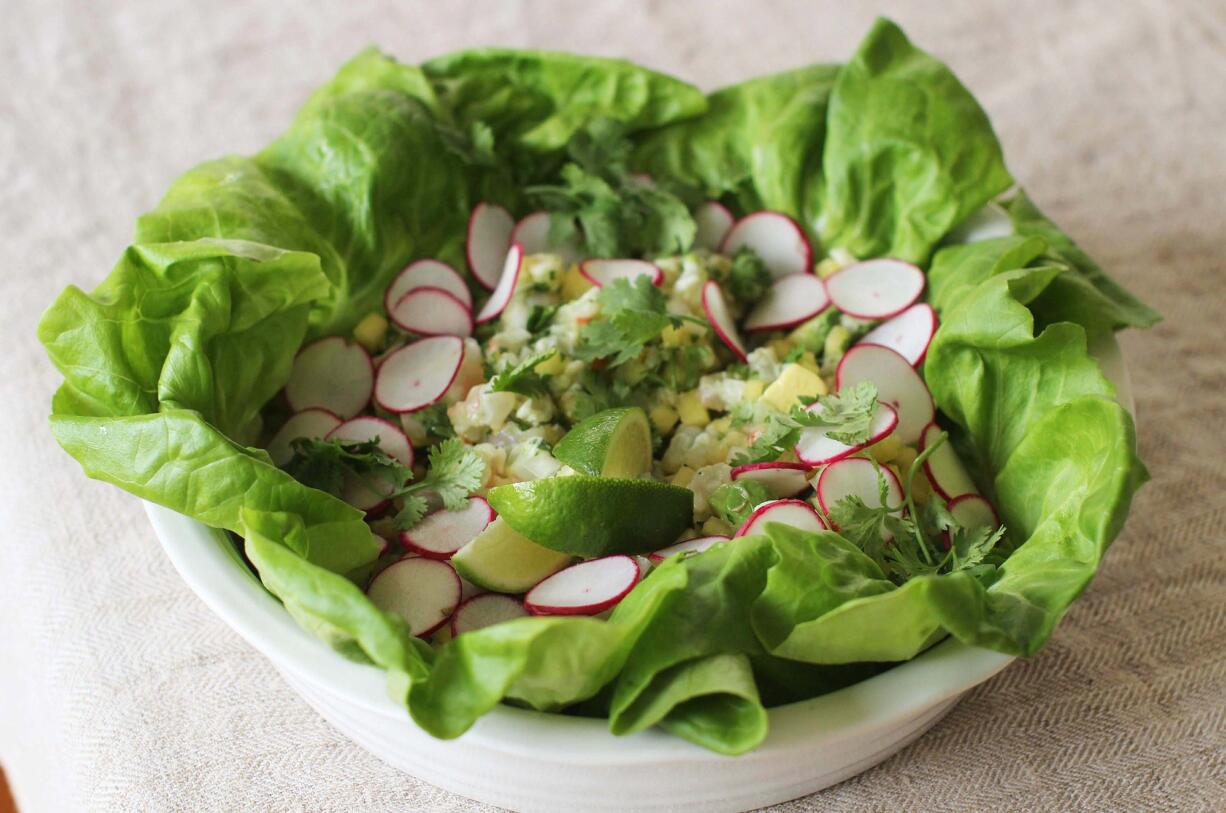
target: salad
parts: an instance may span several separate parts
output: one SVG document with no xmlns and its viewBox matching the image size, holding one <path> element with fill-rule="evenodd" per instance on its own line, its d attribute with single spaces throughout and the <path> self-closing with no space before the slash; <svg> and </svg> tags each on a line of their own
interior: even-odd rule
<svg viewBox="0 0 1226 813">
<path fill-rule="evenodd" d="M 744 753 L 766 737 L 767 707 L 828 693 L 912 657 L 946 636 L 1015 655 L 1033 654 L 1091 578 L 1147 474 L 1137 455 L 1133 423 L 1091 351 L 1123 327 L 1149 327 L 1159 316 L 1118 285 L 1014 185 L 985 113 L 947 68 L 879 19 L 847 64 L 804 67 L 704 94 L 688 84 L 626 62 L 544 52 L 480 48 L 409 66 L 367 50 L 310 97 L 285 135 L 255 156 L 222 158 L 191 169 L 137 225 L 135 240 L 97 290 L 66 289 L 42 319 L 38 334 L 65 380 L 53 399 L 52 431 L 88 474 L 231 533 L 235 554 L 302 625 L 347 657 L 385 669 L 391 694 L 428 733 L 455 738 L 498 703 L 605 718 L 615 735 L 657 726 L 722 754 Z"/>
</svg>

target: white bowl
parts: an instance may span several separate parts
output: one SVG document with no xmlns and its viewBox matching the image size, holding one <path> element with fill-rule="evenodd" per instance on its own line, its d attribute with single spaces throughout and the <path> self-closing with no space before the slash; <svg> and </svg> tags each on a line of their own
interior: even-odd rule
<svg viewBox="0 0 1226 813">
<path fill-rule="evenodd" d="M 519 811 L 741 811 L 795 798 L 824 788 L 876 765 L 920 736 L 950 710 L 963 693 L 1007 667 L 1012 657 L 946 640 L 916 658 L 862 682 L 821 697 L 769 709 L 769 735 L 759 749 L 738 757 L 723 757 L 656 730 L 620 738 L 610 735 L 603 720 L 576 718 L 499 706 L 456 741 L 438 741 L 416 727 L 403 708 L 388 699 L 382 671 L 344 659 L 300 628 L 242 564 L 223 533 L 164 508 L 145 503 L 152 525 L 177 571 L 210 608 L 272 662 L 289 684 L 330 723 L 378 758 L 425 781 L 470 798 Z M 1121 402 L 1132 409 L 1129 381 L 1114 340 L 1096 351 L 1108 376 L 1117 384 Z"/>
</svg>

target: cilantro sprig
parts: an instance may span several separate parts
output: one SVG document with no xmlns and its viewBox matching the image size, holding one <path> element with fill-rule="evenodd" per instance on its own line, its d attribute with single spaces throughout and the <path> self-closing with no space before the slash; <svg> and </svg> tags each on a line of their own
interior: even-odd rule
<svg viewBox="0 0 1226 813">
<path fill-rule="evenodd" d="M 550 238 L 558 242 L 574 239 L 585 245 L 589 255 L 596 257 L 649 257 L 681 253 L 692 247 L 697 227 L 680 190 L 657 185 L 629 171 L 628 162 L 631 147 L 623 124 L 613 119 L 598 119 L 576 133 L 567 146 L 569 162 L 561 169 L 561 184 L 528 187 L 527 194 L 551 214 Z"/>
<path fill-rule="evenodd" d="M 548 386 L 544 377 L 535 370 L 538 365 L 557 356 L 557 350 L 548 350 L 533 355 L 519 364 L 493 377 L 490 382 L 490 390 L 494 392 L 510 392 L 530 397 L 542 395 L 548 393 Z"/>
<path fill-rule="evenodd" d="M 792 449 L 798 441 L 802 429 L 813 427 L 826 428 L 828 436 L 837 441 L 849 445 L 861 444 L 868 440 L 871 422 L 877 406 L 877 389 L 872 383 L 866 381 L 833 394 L 819 397 L 807 405 L 796 405 L 787 413 L 770 413 L 751 447 L 733 461 L 733 465 L 775 461 Z M 733 420 L 745 420 L 745 416 L 738 413 Z"/>
<path fill-rule="evenodd" d="M 486 473 L 486 463 L 475 451 L 453 437 L 432 447 L 429 453 L 427 474 L 421 481 L 413 482 L 413 471 L 378 448 L 378 438 L 365 441 L 328 440 L 300 438 L 292 443 L 294 455 L 284 469 L 305 485 L 341 496 L 347 478 L 357 478 L 388 499 L 402 499 L 402 506 L 393 520 L 398 529 L 405 530 L 417 524 L 429 509 L 429 503 L 424 494 L 433 493 L 449 511 L 463 509 L 466 498 L 481 487 Z"/>
<path fill-rule="evenodd" d="M 906 515 L 899 510 L 902 506 L 889 504 L 889 485 L 881 466 L 877 467 L 879 505 L 871 508 L 859 496 L 849 496 L 839 501 L 830 509 L 827 520 L 843 537 L 857 546 L 876 562 L 891 580 L 899 584 L 917 576 L 966 571 L 979 578 L 991 578 L 996 566 L 988 561 L 1005 534 L 1005 526 L 969 528 L 962 526 L 948 510 L 943 500 L 934 495 L 920 511 L 914 502 L 914 481 L 924 462 L 949 436 L 943 431 L 915 460 L 908 469 L 904 503 L 907 509 Z M 948 547 L 938 543 L 938 539 L 948 539 Z"/>
<path fill-rule="evenodd" d="M 601 316 L 581 328 L 574 356 L 583 360 L 605 359 L 607 367 L 616 367 L 638 358 L 647 344 L 658 338 L 667 327 L 677 327 L 686 321 L 705 322 L 691 318 L 666 313 L 666 297 L 645 275 L 632 279 L 616 279 L 601 289 L 598 298 L 601 308 Z"/>
</svg>

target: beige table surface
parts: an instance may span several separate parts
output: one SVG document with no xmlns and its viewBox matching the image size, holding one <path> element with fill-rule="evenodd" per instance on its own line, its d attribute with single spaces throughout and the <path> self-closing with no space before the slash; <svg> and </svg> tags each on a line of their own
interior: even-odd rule
<svg viewBox="0 0 1226 813">
<path fill-rule="evenodd" d="M 261 657 L 211 615 L 175 576 L 134 498 L 85 479 L 52 441 L 43 418 L 57 378 L 32 338 L 36 319 L 62 285 L 96 283 L 119 255 L 138 213 L 152 207 L 173 176 L 195 162 L 227 152 L 255 150 L 275 136 L 307 93 L 356 50 L 373 41 L 408 62 L 477 43 L 545 47 L 626 56 L 712 88 L 750 75 L 847 55 L 879 9 L 895 17 L 916 41 L 944 58 L 981 99 L 998 128 L 1011 166 L 1041 204 L 1109 269 L 1167 316 L 1165 324 L 1122 340 L 1135 377 L 1142 453 L 1155 475 L 1098 577 L 1041 653 L 979 688 L 922 741 L 863 776 L 777 810 L 1225 810 L 1226 796 L 1226 200 L 1226 5 L 1220 0 L 1039 3 L 633 2 L 258 2 L 187 0 L 136 2 L 2 0 L 0 15 L 0 416 L 0 754 L 23 811 L 482 810 L 482 806 L 398 774 L 340 737 L 289 690 Z"/>
</svg>

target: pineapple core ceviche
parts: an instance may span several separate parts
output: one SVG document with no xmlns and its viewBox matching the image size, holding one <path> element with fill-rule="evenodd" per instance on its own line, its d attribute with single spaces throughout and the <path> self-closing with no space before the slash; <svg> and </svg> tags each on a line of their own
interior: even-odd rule
<svg viewBox="0 0 1226 813">
<path fill-rule="evenodd" d="M 922 300 L 925 276 L 913 263 L 838 253 L 817 262 L 805 231 L 787 214 L 766 210 L 735 214 L 717 200 L 689 204 L 679 192 L 624 167 L 625 145 L 619 126 L 599 121 L 572 142 L 562 185 L 531 189 L 532 200 L 549 207 L 516 219 L 497 203 L 479 202 L 469 216 L 466 245 L 470 277 L 437 259 L 414 260 L 388 286 L 381 310 L 364 316 L 349 337 L 327 337 L 308 345 L 297 355 L 285 394 L 291 411 L 267 449 L 293 476 L 364 511 L 383 549 L 366 591 L 377 607 L 402 617 L 413 634 L 439 641 L 527 615 L 608 615 L 655 566 L 782 525 L 806 532 L 838 530 L 898 585 L 920 574 L 991 571 L 1005 532 L 990 501 L 980 495 L 941 428 L 919 367 L 938 326 L 936 312 Z"/>
<path fill-rule="evenodd" d="M 845 64 L 813 64 L 710 91 L 624 60 L 499 48 L 469 49 L 412 66 L 367 49 L 310 96 L 285 132 L 257 154 L 227 156 L 189 169 L 137 223 L 133 241 L 97 289 L 67 288 L 42 317 L 38 334 L 64 381 L 52 401 L 51 430 L 86 473 L 208 526 L 243 580 L 252 573 L 302 627 L 347 658 L 383 669 L 391 695 L 423 731 L 456 738 L 500 703 L 606 719 L 612 735 L 658 727 L 720 753 L 745 753 L 767 737 L 767 708 L 830 693 L 912 658 L 945 638 L 1018 656 L 1036 652 L 1097 570 L 1148 473 L 1137 454 L 1134 422 L 1096 356 L 1121 328 L 1150 326 L 1160 317 L 1116 283 L 1015 184 L 985 112 L 949 69 L 880 19 Z"/>
</svg>

